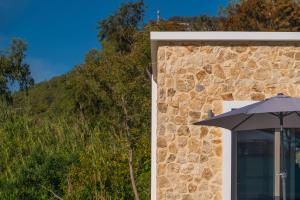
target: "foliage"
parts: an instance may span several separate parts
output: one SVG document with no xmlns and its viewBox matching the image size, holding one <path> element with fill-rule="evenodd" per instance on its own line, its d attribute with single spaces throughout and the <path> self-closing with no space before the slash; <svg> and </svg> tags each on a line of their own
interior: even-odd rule
<svg viewBox="0 0 300 200">
<path fill-rule="evenodd" d="M 1 172 L 0 177 L 0 199 L 55 199 L 53 193 L 64 199 L 133 199 L 128 170 L 126 147 L 122 138 L 115 137 L 111 133 L 100 131 L 99 126 L 93 128 L 84 123 L 77 117 L 66 115 L 59 115 L 54 118 L 43 118 L 42 122 L 36 123 L 34 119 L 26 114 L 27 111 L 11 109 L 5 105 L 1 106 L 2 112 L 0 117 L 1 121 L 0 134 L 1 138 L 0 145 L 1 146 L 0 153 L 1 158 L 0 165 Z M 136 157 L 138 161 L 136 164 L 138 185 L 141 190 L 141 199 L 149 199 L 149 179 L 150 161 L 148 157 L 149 136 L 141 136 L 137 148 Z"/>
<path fill-rule="evenodd" d="M 221 20 L 222 24 L 222 29 L 230 31 L 300 31 L 300 7 L 298 1 L 288 0 L 242 0 L 240 3 L 232 4 L 225 10 L 225 17 Z"/>
<path fill-rule="evenodd" d="M 69 77 L 72 77 L 72 75 L 67 74 L 57 77 L 55 77 L 48 81 L 36 84 L 30 88 L 29 95 L 26 95 L 26 91 L 20 91 L 12 95 L 13 99 L 13 106 L 18 109 L 22 109 L 22 108 L 26 107 L 31 116 L 37 119 L 41 119 L 42 117 L 49 116 L 57 115 L 66 114 L 72 115 L 75 105 L 75 103 L 71 94 L 69 83 Z"/>
<path fill-rule="evenodd" d="M 169 20 L 174 22 L 187 24 L 187 29 L 191 31 L 217 31 L 219 28 L 219 21 L 220 21 L 219 17 L 215 17 L 204 15 L 202 16 L 184 17 L 179 16 L 171 17 Z"/>
<path fill-rule="evenodd" d="M 116 51 L 130 51 L 130 46 L 133 42 L 133 34 L 138 30 L 142 29 L 144 12 L 144 5 L 143 1 L 138 1 L 138 2 L 123 4 L 116 13 L 99 22 L 99 28 L 100 30 L 98 36 L 100 41 L 104 42 L 108 41 L 115 46 Z"/>
<path fill-rule="evenodd" d="M 127 53 L 123 52 L 112 52 L 108 51 L 99 52 L 92 50 L 87 54 L 85 64 L 77 67 L 75 71 L 76 77 L 72 83 L 74 94 L 79 111 L 84 116 L 89 116 L 88 121 L 94 124 L 97 122 L 101 124 L 101 132 L 109 132 L 114 135 L 115 140 L 120 140 L 124 142 L 120 143 L 128 154 L 128 160 L 133 159 L 135 150 L 138 148 L 140 139 L 146 136 L 148 139 L 150 132 L 150 85 L 150 78 L 147 71 L 150 66 L 150 58 L 149 35 L 147 32 L 137 32 L 132 35 L 133 42 L 131 45 L 131 51 Z M 135 178 L 131 177 L 132 187 L 136 187 Z M 149 150 L 143 159 L 149 160 Z M 137 161 L 133 160 L 133 165 L 138 165 Z M 129 168 L 132 167 L 129 160 Z M 138 166 L 134 168 L 139 170 Z M 135 176 L 138 174 L 129 174 Z M 149 146 L 142 148 L 149 148 Z M 134 194 L 137 196 L 140 194 Z"/>
<path fill-rule="evenodd" d="M 9 52 L 4 52 L 0 53 L 0 96 L 5 98 L 7 101 L 10 97 L 10 91 L 9 86 L 15 82 L 19 83 L 19 87 L 22 91 L 23 90 L 27 91 L 29 87 L 33 85 L 34 82 L 31 76 L 30 70 L 28 64 L 24 64 L 23 61 L 25 57 L 25 52 L 27 47 L 24 41 L 23 41 L 19 39 L 13 39 L 10 47 L 8 51 Z"/>
</svg>

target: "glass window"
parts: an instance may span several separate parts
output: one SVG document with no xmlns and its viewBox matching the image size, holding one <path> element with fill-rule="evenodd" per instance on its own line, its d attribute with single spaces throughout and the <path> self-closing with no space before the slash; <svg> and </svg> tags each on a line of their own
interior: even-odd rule
<svg viewBox="0 0 300 200">
<path fill-rule="evenodd" d="M 283 141 L 282 141 L 284 149 L 284 153 L 282 158 L 283 168 L 287 173 L 286 184 L 286 192 L 287 200 L 300 200 L 300 130 L 298 129 L 286 129 L 284 134 L 283 137 Z"/>
<path fill-rule="evenodd" d="M 234 178 L 236 183 L 235 188 L 236 199 L 241 200 L 264 200 L 273 199 L 274 193 L 274 179 L 274 130 L 252 130 L 250 131 L 241 131 L 233 133 L 234 141 L 236 141 L 233 150 L 235 148 L 233 158 L 235 159 L 234 164 L 236 170 L 231 173 L 235 176 Z"/>
</svg>

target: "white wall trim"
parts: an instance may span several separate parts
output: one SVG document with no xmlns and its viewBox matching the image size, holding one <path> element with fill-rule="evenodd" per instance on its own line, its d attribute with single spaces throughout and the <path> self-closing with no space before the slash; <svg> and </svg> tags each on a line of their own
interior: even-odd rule
<svg viewBox="0 0 300 200">
<path fill-rule="evenodd" d="M 222 192 L 223 196 L 223 200 L 232 200 L 232 196 L 231 192 L 232 182 L 231 178 L 232 176 L 231 171 L 232 167 L 231 162 L 232 164 L 232 142 L 231 131 L 227 130 L 228 129 L 223 129 L 223 158 L 222 156 L 223 164 L 222 174 L 223 180 L 223 190 Z M 254 101 L 224 101 L 223 104 L 223 111 L 226 112 L 230 111 L 235 108 L 239 108 L 256 102 Z"/>
<path fill-rule="evenodd" d="M 300 41 L 300 32 L 221 32 L 211 32 L 206 32 L 151 32 L 150 39 L 156 41 Z"/>
<path fill-rule="evenodd" d="M 153 75 L 152 77 L 152 101 L 151 120 L 151 200 L 156 200 L 157 190 L 157 180 L 156 182 L 157 174 L 157 164 L 156 160 L 157 140 L 157 97 L 157 84 L 155 81 Z"/>
</svg>

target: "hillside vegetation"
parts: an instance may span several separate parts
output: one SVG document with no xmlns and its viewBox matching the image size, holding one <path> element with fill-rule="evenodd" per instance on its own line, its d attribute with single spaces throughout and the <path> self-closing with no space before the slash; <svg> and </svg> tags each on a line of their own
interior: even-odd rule
<svg viewBox="0 0 300 200">
<path fill-rule="evenodd" d="M 292 0 L 244 0 L 237 4 L 230 4 L 227 8 L 223 8 L 219 16 L 173 17 L 167 20 L 162 20 L 158 23 L 149 21 L 145 26 L 143 20 L 145 6 L 142 1 L 124 4 L 116 12 L 99 22 L 99 31 L 98 38 L 102 46 L 101 50 L 92 49 L 86 54 L 84 62 L 76 66 L 69 73 L 35 85 L 30 75 L 29 65 L 23 64 L 25 47 L 23 44 L 10 49 L 17 49 L 22 54 L 0 53 L 0 139 L 0 199 L 94 199 L 98 200 L 115 199 L 150 199 L 150 155 L 151 65 L 149 31 L 214 31 L 218 30 L 245 31 L 300 31 L 300 6 Z M 19 83 L 20 91 L 12 94 L 9 90 L 10 82 Z M 11 66 L 15 66 L 13 71 L 9 70 Z"/>
</svg>

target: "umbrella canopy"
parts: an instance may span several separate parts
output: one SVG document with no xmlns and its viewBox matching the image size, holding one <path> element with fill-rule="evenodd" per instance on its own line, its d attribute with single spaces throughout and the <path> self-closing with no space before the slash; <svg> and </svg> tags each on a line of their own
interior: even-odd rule
<svg viewBox="0 0 300 200">
<path fill-rule="evenodd" d="M 215 126 L 220 127 L 234 131 L 247 130 L 257 129 L 280 128 L 300 128 L 300 99 L 287 96 L 282 94 L 278 94 L 277 96 L 269 98 L 260 102 L 249 105 L 217 116 L 206 120 L 194 123 L 196 125 Z"/>
</svg>

